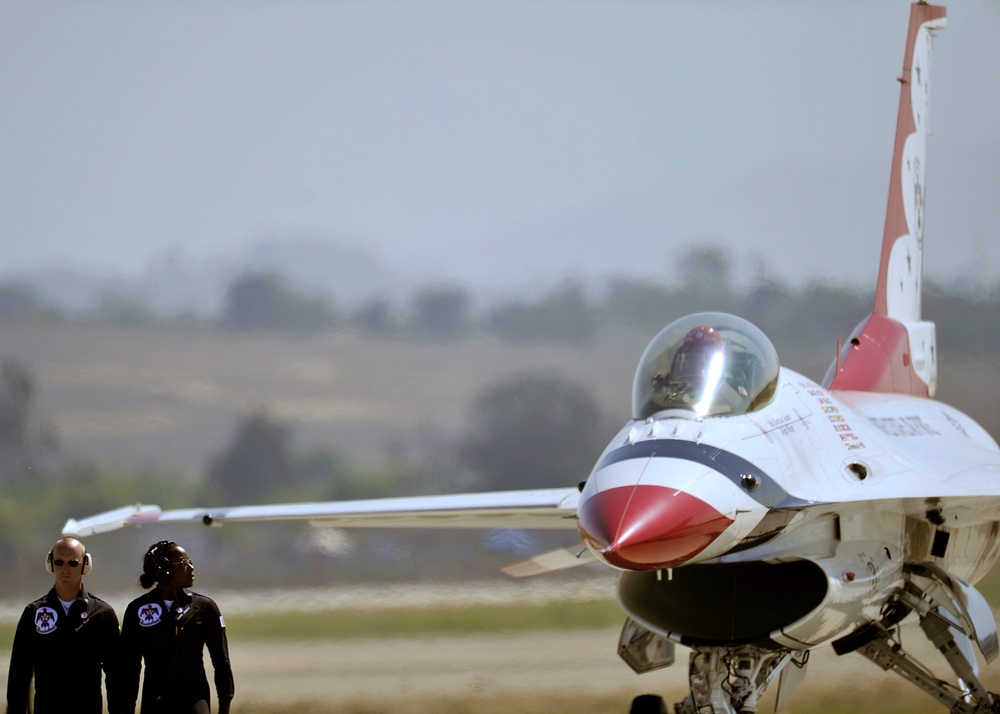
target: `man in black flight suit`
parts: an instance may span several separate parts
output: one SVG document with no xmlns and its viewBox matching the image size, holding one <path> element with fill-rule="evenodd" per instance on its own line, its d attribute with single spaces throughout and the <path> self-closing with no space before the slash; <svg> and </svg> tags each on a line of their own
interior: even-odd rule
<svg viewBox="0 0 1000 714">
<path fill-rule="evenodd" d="M 112 607 L 86 590 L 83 584 L 83 576 L 90 572 L 94 560 L 81 542 L 71 536 L 59 540 L 48 553 L 45 566 L 55 579 L 54 587 L 43 597 L 27 605 L 17 625 L 11 653 L 7 691 L 7 714 L 24 714 L 28 711 L 32 678 L 34 678 L 33 714 L 52 714 L 70 711 L 76 714 L 103 714 L 102 669 L 105 675 L 111 713 L 116 711 L 111 695 L 119 645 L 119 621 Z"/>
</svg>

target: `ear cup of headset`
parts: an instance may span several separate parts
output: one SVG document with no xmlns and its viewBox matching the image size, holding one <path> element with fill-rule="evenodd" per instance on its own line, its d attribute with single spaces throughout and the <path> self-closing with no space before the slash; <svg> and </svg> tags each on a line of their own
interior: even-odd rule
<svg viewBox="0 0 1000 714">
<path fill-rule="evenodd" d="M 54 572 L 54 567 L 52 562 L 53 558 L 53 554 L 51 550 L 50 550 L 47 555 L 45 562 L 45 568 L 48 573 L 53 574 Z"/>
<path fill-rule="evenodd" d="M 157 564 L 158 582 L 166 582 L 172 578 L 172 569 L 169 562 L 166 558 L 161 558 L 157 560 Z"/>
<path fill-rule="evenodd" d="M 172 577 L 172 568 L 167 551 L 172 544 L 170 541 L 160 541 L 151 548 L 149 553 L 158 583 L 169 581 Z"/>
</svg>

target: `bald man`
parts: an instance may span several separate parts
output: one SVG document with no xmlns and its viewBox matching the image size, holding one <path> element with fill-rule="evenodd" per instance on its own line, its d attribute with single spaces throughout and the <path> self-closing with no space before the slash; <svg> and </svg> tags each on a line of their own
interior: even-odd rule
<svg viewBox="0 0 1000 714">
<path fill-rule="evenodd" d="M 119 647 L 119 622 L 114 610 L 106 602 L 87 592 L 82 579 L 90 570 L 93 561 L 82 543 L 69 536 L 56 542 L 46 557 L 46 570 L 54 575 L 54 585 L 47 595 L 27 605 L 17 625 L 11 653 L 7 692 L 7 714 L 26 714 L 31 696 L 31 682 L 34 677 L 33 714 L 50 714 L 69 711 L 79 714 L 103 714 L 102 669 L 107 679 L 112 678 Z M 109 696 L 110 712 L 117 710 Z"/>
</svg>

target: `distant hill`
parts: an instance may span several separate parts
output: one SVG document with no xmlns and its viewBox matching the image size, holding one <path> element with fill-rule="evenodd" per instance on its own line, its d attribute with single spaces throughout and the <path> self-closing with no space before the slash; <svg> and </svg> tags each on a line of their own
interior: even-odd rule
<svg viewBox="0 0 1000 714">
<path fill-rule="evenodd" d="M 57 266 L 29 271 L 7 270 L 0 280 L 14 280 L 33 286 L 47 302 L 69 312 L 82 313 L 93 309 L 109 296 L 124 296 L 161 313 L 189 312 L 202 316 L 217 313 L 227 286 L 235 276 L 248 271 L 271 271 L 286 277 L 300 289 L 321 294 L 347 306 L 355 305 L 374 296 L 402 299 L 409 297 L 422 283 L 422 277 L 397 270 L 375 250 L 368 250 L 348 241 L 309 235 L 269 236 L 250 243 L 239 253 L 195 260 L 180 251 L 164 253 L 151 261 L 142 275 L 99 274 L 70 267 Z"/>
<path fill-rule="evenodd" d="M 293 421 L 303 446 L 332 446 L 364 461 L 376 462 L 423 439 L 450 438 L 461 433 L 476 394 L 505 377 L 527 371 L 560 376 L 584 385 L 616 425 L 629 417 L 632 373 L 647 338 L 624 335 L 587 348 L 514 346 L 483 338 L 448 345 L 369 339 L 350 334 L 332 334 L 296 339 L 273 336 L 98 327 L 69 324 L 38 326 L 6 324 L 1 355 L 22 362 L 37 379 L 39 415 L 56 425 L 63 457 L 89 456 L 107 467 L 128 468 L 139 466 L 180 469 L 197 476 L 231 436 L 240 413 L 264 405 L 278 418 Z"/>
</svg>

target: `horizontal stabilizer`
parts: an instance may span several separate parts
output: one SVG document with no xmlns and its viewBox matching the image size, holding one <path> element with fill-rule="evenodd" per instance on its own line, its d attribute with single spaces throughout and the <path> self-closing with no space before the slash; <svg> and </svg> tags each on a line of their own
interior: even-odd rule
<svg viewBox="0 0 1000 714">
<path fill-rule="evenodd" d="M 508 565 L 501 568 L 502 572 L 512 577 L 527 577 L 570 568 L 596 561 L 591 552 L 579 544 L 571 547 L 557 549 L 528 558 Z"/>
</svg>

